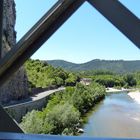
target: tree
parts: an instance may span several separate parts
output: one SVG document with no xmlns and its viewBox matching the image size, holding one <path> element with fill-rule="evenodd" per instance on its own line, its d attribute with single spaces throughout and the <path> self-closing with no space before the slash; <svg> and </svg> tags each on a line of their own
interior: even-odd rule
<svg viewBox="0 0 140 140">
<path fill-rule="evenodd" d="M 43 131 L 43 118 L 41 116 L 41 112 L 33 110 L 34 111 L 29 112 L 24 116 L 20 125 L 23 130 L 27 133 L 42 133 Z"/>
<path fill-rule="evenodd" d="M 137 82 L 136 84 L 136 80 L 132 74 L 128 74 L 124 76 L 124 80 L 126 83 L 126 85 L 132 87 L 132 86 L 136 86 Z"/>
<path fill-rule="evenodd" d="M 58 77 L 55 78 L 55 79 L 57 86 L 65 85 L 64 84 L 64 80 L 62 78 Z"/>
<path fill-rule="evenodd" d="M 46 124 L 48 124 L 52 126 L 56 126 L 51 130 L 53 133 L 54 134 L 62 134 L 62 133 L 66 128 L 70 129 L 71 128 L 73 129 L 73 133 L 74 132 L 76 124 L 78 123 L 80 118 L 80 114 L 78 110 L 72 105 L 68 104 L 70 103 L 67 103 L 67 102 L 63 104 L 59 104 L 53 107 L 46 115 L 44 122 Z"/>
<path fill-rule="evenodd" d="M 71 73 L 70 74 L 69 72 L 68 77 L 65 81 L 65 85 L 68 86 L 75 86 L 78 79 L 78 78 L 75 74 Z"/>
<path fill-rule="evenodd" d="M 66 80 L 70 83 L 75 84 L 76 80 L 75 77 L 76 79 L 75 75 L 70 73 L 70 74 L 67 72 L 61 68 L 54 68 L 54 67 L 50 65 L 45 62 L 43 62 L 39 60 L 35 60 L 29 59 L 25 64 L 25 69 L 27 73 L 28 80 L 30 85 L 30 87 L 40 87 L 44 88 L 54 86 L 52 87 L 57 86 L 55 87 L 65 85 L 65 80 Z M 68 77 L 68 73 L 69 75 L 69 79 L 67 80 Z"/>
</svg>

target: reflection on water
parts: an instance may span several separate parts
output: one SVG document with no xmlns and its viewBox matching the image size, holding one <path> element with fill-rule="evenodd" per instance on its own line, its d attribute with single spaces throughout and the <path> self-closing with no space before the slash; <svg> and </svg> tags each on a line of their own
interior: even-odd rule
<svg viewBox="0 0 140 140">
<path fill-rule="evenodd" d="M 116 93 L 118 94 L 111 94 L 107 96 L 106 97 L 103 102 L 101 102 L 99 106 L 91 113 L 89 115 L 87 124 L 85 124 L 84 129 L 85 132 L 81 135 L 83 136 L 87 136 L 104 137 L 123 137 L 140 138 L 140 105 L 135 102 L 125 93 L 119 93 L 121 94 Z"/>
</svg>

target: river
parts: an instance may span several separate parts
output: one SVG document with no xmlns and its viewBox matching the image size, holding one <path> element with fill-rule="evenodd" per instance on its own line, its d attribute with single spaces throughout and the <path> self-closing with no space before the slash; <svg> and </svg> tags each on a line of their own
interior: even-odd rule
<svg viewBox="0 0 140 140">
<path fill-rule="evenodd" d="M 134 101 L 125 93 L 114 93 L 106 96 L 106 98 L 95 107 L 92 111 L 87 114 L 88 121 L 87 122 L 84 126 L 84 133 L 80 136 L 85 136 L 104 137 L 115 137 L 120 138 L 118 137 L 124 138 L 122 137 L 136 138 L 140 138 L 140 105 L 138 104 Z"/>
</svg>

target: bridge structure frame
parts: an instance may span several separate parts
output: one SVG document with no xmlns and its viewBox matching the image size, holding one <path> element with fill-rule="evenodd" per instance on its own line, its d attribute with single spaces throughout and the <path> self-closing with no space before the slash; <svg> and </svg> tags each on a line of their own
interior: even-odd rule
<svg viewBox="0 0 140 140">
<path fill-rule="evenodd" d="M 42 44 L 48 40 L 55 32 L 55 31 L 59 29 L 72 14 L 86 1 L 88 2 L 95 8 L 106 18 L 119 30 L 129 39 L 139 48 L 140 48 L 140 22 L 139 18 L 134 15 L 133 13 L 117 0 L 58 0 L 46 14 L 27 32 L 17 43 L 4 57 L 0 59 L 0 86 L 1 86 L 12 76 L 15 71 L 19 69 L 27 59 L 42 46 Z M 21 129 L 11 117 L 6 113 L 2 107 L 1 105 L 0 107 L 0 132 L 15 132 L 20 133 L 24 132 Z M 1 55 L 2 44 L 3 28 L 3 0 L 0 0 L 0 57 Z"/>
<path fill-rule="evenodd" d="M 0 0 L 0 59 L 1 57 L 2 44 L 2 40 L 3 30 L 3 5 L 4 1 L 2 0 Z"/>
</svg>

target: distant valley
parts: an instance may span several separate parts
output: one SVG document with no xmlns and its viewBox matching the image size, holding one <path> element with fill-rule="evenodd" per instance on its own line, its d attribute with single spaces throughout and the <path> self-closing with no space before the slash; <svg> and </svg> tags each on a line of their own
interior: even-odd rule
<svg viewBox="0 0 140 140">
<path fill-rule="evenodd" d="M 75 71 L 79 71 L 96 70 L 102 70 L 111 71 L 116 73 L 120 73 L 133 72 L 140 71 L 140 60 L 127 61 L 123 60 L 104 60 L 96 59 L 85 63 L 79 64 L 72 63 L 67 61 L 61 60 L 51 60 L 45 61 L 55 67 L 61 67 L 67 70 Z"/>
</svg>

